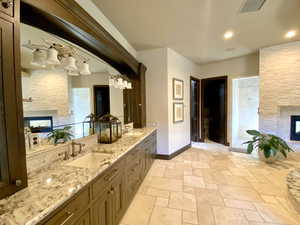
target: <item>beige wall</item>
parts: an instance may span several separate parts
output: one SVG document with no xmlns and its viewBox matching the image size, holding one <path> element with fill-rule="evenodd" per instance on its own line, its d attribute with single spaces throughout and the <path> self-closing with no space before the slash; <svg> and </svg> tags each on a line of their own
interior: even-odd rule
<svg viewBox="0 0 300 225">
<path fill-rule="evenodd" d="M 199 72 L 199 66 L 189 60 L 171 49 L 168 49 L 168 72 L 167 70 L 168 78 L 168 104 L 169 126 L 169 155 L 187 145 L 191 143 L 190 130 L 190 77 L 192 76 L 197 77 Z M 179 79 L 184 81 L 184 101 L 173 100 L 173 78 Z M 179 123 L 173 123 L 173 102 L 184 102 L 184 121 Z"/>
<path fill-rule="evenodd" d="M 252 54 L 235 58 L 207 64 L 200 65 L 201 76 L 203 77 L 220 76 L 225 75 L 246 76 L 250 75 L 248 76 L 258 75 L 259 73 L 259 52 Z"/>
<path fill-rule="evenodd" d="M 199 66 L 192 62 L 171 49 L 167 48 L 161 48 L 150 50 L 142 51 L 138 53 L 139 59 L 142 62 L 147 66 L 146 83 L 147 113 L 147 119 L 148 125 L 156 125 L 158 128 L 158 154 L 169 155 L 190 143 L 190 119 L 189 88 L 190 76 L 198 76 Z M 172 79 L 174 78 L 180 79 L 184 81 L 184 100 L 175 102 L 184 102 L 184 122 L 173 124 L 173 105 L 172 88 Z"/>
<path fill-rule="evenodd" d="M 153 125 L 158 127 L 157 136 L 157 153 L 167 155 L 169 154 L 168 149 L 169 139 L 168 124 L 169 120 L 168 115 L 168 97 L 167 60 L 167 48 L 161 48 L 159 49 L 147 50 L 138 52 L 138 59 L 145 64 L 147 68 L 146 79 L 146 90 L 147 120 L 147 124 L 151 126 Z"/>
</svg>

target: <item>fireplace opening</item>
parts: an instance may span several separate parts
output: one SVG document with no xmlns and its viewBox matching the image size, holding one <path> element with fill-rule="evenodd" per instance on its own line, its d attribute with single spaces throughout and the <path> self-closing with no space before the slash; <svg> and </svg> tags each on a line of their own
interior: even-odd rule
<svg viewBox="0 0 300 225">
<path fill-rule="evenodd" d="M 291 116 L 291 129 L 290 138 L 291 140 L 300 141 L 300 116 Z"/>
<path fill-rule="evenodd" d="M 47 133 L 52 131 L 53 129 L 53 118 L 50 116 L 44 116 L 40 117 L 24 117 L 24 127 L 29 127 L 32 133 Z"/>
</svg>

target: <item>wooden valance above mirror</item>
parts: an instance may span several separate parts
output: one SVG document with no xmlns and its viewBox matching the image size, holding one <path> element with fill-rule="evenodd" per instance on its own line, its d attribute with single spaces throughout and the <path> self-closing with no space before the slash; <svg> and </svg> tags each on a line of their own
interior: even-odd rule
<svg viewBox="0 0 300 225">
<path fill-rule="evenodd" d="M 122 46 L 96 21 L 73 0 L 49 0 L 45 1 L 37 0 L 25 0 L 21 2 L 21 22 L 38 28 L 47 32 L 61 37 L 69 41 L 82 47 L 88 51 L 94 54 L 108 63 L 123 74 L 139 74 L 139 62 Z"/>
</svg>

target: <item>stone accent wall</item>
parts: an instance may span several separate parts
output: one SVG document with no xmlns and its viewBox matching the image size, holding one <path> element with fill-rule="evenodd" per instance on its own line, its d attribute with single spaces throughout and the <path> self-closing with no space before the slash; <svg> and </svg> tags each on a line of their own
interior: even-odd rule
<svg viewBox="0 0 300 225">
<path fill-rule="evenodd" d="M 47 112 L 52 111 L 56 111 L 59 116 L 68 116 L 70 113 L 70 105 L 69 86 L 68 75 L 64 71 L 48 70 L 36 70 L 31 73 L 29 77 L 23 76 L 22 79 L 22 92 L 24 98 L 32 97 L 33 102 L 24 102 L 23 106 L 25 114 L 31 112 L 38 112 L 45 111 Z"/>
<path fill-rule="evenodd" d="M 273 133 L 282 137 L 289 141 L 289 128 L 290 124 L 289 116 L 296 113 L 300 116 L 300 41 L 264 48 L 260 50 L 260 117 L 259 126 L 261 131 Z"/>
</svg>

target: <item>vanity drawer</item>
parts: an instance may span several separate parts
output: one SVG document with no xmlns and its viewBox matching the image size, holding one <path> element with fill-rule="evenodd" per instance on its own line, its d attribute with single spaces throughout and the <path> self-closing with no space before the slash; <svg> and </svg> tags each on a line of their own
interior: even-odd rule
<svg viewBox="0 0 300 225">
<path fill-rule="evenodd" d="M 88 208 L 90 198 L 89 197 L 89 189 L 87 189 L 83 191 L 74 199 L 66 206 L 62 209 L 60 211 L 44 224 L 45 225 L 67 225 L 72 224 L 80 213 Z"/>
<path fill-rule="evenodd" d="M 115 177 L 121 173 L 123 169 L 124 161 L 123 159 L 115 164 L 101 175 L 100 177 L 96 178 L 96 180 L 92 185 L 92 197 L 93 199 L 97 198 L 97 196 L 101 195 L 106 189 L 110 183 L 113 179 Z"/>
</svg>

